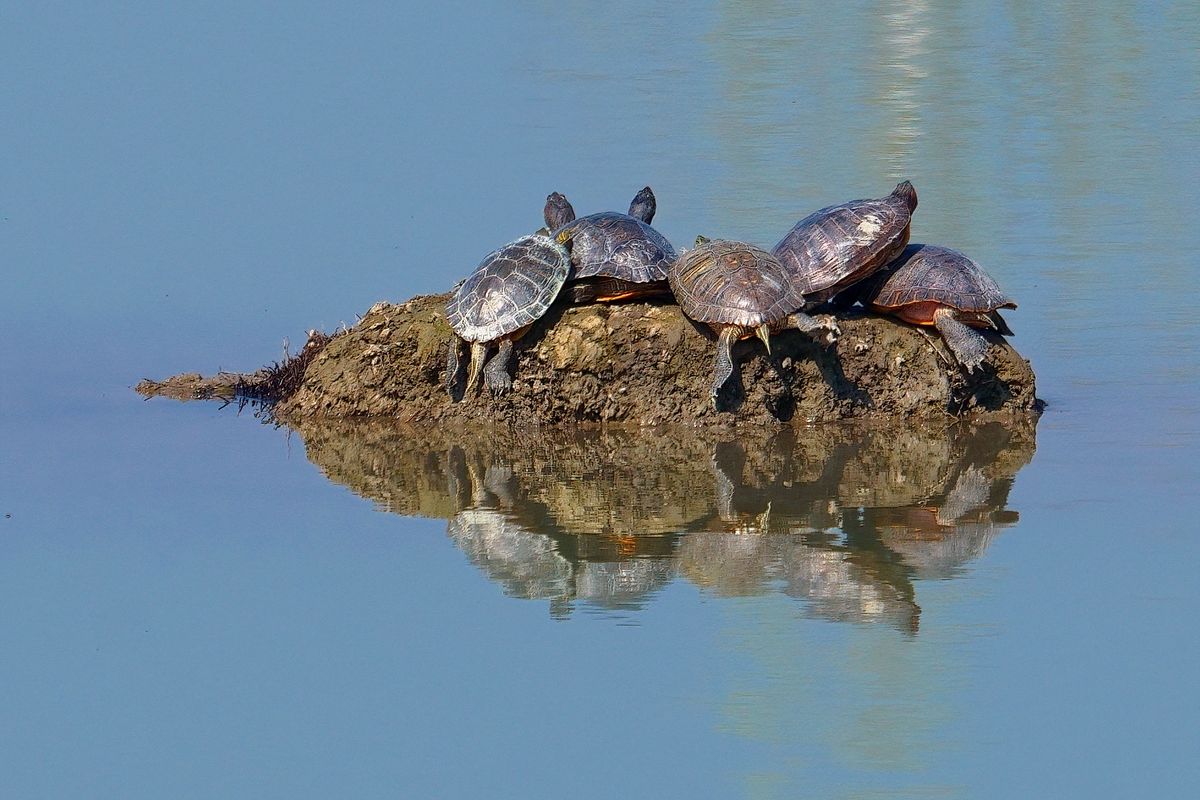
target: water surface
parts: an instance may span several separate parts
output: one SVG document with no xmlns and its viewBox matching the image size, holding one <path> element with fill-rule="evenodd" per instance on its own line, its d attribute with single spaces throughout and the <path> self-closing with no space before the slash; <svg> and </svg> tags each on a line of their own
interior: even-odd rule
<svg viewBox="0 0 1200 800">
<path fill-rule="evenodd" d="M 0 793 L 15 797 L 581 796 L 786 797 L 1188 796 L 1200 788 L 1195 577 L 1200 381 L 1195 209 L 1200 206 L 1200 10 L 1195 5 L 859 3 L 809 9 L 781 3 L 718 3 L 675 10 L 622 2 L 442 8 L 287 6 L 9 8 L 1 25 L 0 164 L 0 512 Z M 836 429 L 733 437 L 622 435 L 524 441 L 358 429 L 289 432 L 217 407 L 143 403 L 128 388 L 143 376 L 258 367 L 314 326 L 331 330 L 377 302 L 445 289 L 492 247 L 536 227 L 545 194 L 563 190 L 581 213 L 621 207 L 647 182 L 659 196 L 658 228 L 679 246 L 701 233 L 771 244 L 800 216 L 834 202 L 886 193 L 902 177 L 918 186 L 914 239 L 957 247 L 980 261 L 1021 305 L 1008 319 L 1050 405 L 1035 429 L 852 432 Z"/>
</svg>

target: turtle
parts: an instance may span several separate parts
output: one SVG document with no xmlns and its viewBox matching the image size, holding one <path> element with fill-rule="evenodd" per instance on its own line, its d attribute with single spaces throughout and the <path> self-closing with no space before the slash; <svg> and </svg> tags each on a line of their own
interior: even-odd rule
<svg viewBox="0 0 1200 800">
<path fill-rule="evenodd" d="M 979 264 L 962 253 L 946 247 L 924 244 L 912 244 L 905 248 L 899 257 L 861 287 L 857 293 L 862 304 L 873 311 L 891 315 L 916 325 L 935 326 L 959 363 L 970 373 L 984 364 L 988 341 L 974 329 L 991 329 L 1004 336 L 1013 336 L 1013 332 L 999 313 L 999 309 L 1016 309 L 1017 305 Z"/>
<path fill-rule="evenodd" d="M 917 195 L 912 183 L 906 180 L 897 185 L 894 191 L 884 198 L 857 200 L 821 209 L 800 220 L 773 248 L 772 253 L 787 269 L 808 301 L 815 304 L 831 299 L 845 288 L 869 276 L 897 257 L 909 241 L 911 216 L 917 205 Z"/>
<path fill-rule="evenodd" d="M 470 343 L 470 364 L 466 392 L 470 392 L 482 371 L 488 386 L 494 393 L 502 394 L 511 388 L 512 382 L 506 370 L 515 342 L 545 313 L 560 292 L 570 270 L 569 233 L 562 233 L 555 238 L 534 234 L 517 239 L 485 256 L 473 273 L 456 287 L 446 307 L 447 320 L 453 330 L 448 352 L 446 389 L 453 397 L 458 379 L 460 349 L 463 341 Z M 483 366 L 490 343 L 499 344 L 499 352 Z"/>
<path fill-rule="evenodd" d="M 700 235 L 694 249 L 686 251 L 674 262 L 668 273 L 669 284 L 685 315 L 697 321 L 707 323 L 718 335 L 711 396 L 716 409 L 718 392 L 733 373 L 732 345 L 739 339 L 757 334 L 770 354 L 770 332 L 793 328 L 809 333 L 824 331 L 827 342 L 832 343 L 840 332 L 831 316 L 813 317 L 799 310 L 805 303 L 805 299 L 782 264 L 766 250 L 743 242 L 728 240 L 709 240 Z"/>
<path fill-rule="evenodd" d="M 568 290 L 574 303 L 608 302 L 633 298 L 670 297 L 670 290 L 666 279 L 669 266 L 678 255 L 669 241 L 650 225 L 656 210 L 656 198 L 648 185 L 636 193 L 627 213 L 603 212 L 576 218 L 574 209 L 565 196 L 556 191 L 548 196 L 544 209 L 547 230 L 557 233 L 569 232 L 572 243 L 571 257 L 572 269 Z"/>
</svg>

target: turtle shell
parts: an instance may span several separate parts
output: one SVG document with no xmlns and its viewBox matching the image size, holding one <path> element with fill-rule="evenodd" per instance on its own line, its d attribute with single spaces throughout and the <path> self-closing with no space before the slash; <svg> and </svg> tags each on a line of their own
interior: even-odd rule
<svg viewBox="0 0 1200 800">
<path fill-rule="evenodd" d="M 915 244 L 908 246 L 898 258 L 863 288 L 862 303 L 880 310 L 889 310 L 912 304 L 933 302 L 966 312 L 990 312 L 1002 308 L 1017 308 L 1016 303 L 1002 291 L 993 278 L 977 263 L 962 253 L 952 249 L 933 245 Z"/>
<path fill-rule="evenodd" d="M 447 320 L 457 334 L 468 342 L 485 342 L 494 340 L 528 325 L 542 317 L 559 292 L 569 273 L 569 255 L 567 250 L 549 237 L 535 234 L 521 238 L 487 255 L 472 274 L 461 285 L 446 306 Z"/>
<path fill-rule="evenodd" d="M 787 271 L 779 261 L 764 249 L 745 243 L 726 240 L 713 240 L 680 254 L 667 275 L 671 289 L 683 310 L 689 317 L 702 322 L 753 327 L 779 321 L 802 306 L 806 300 L 796 288 Z"/>
<path fill-rule="evenodd" d="M 649 283 L 665 280 L 669 266 L 675 259 L 677 254 L 668 240 L 648 224 L 632 216 L 616 212 L 602 212 L 577 219 L 559 229 L 555 234 L 570 230 L 572 243 L 571 256 L 572 267 L 571 280 L 599 276 L 611 277 L 632 283 Z"/>
<path fill-rule="evenodd" d="M 819 210 L 799 221 L 773 249 L 772 253 L 791 273 L 800 291 L 811 300 L 824 300 L 875 272 L 897 256 L 908 242 L 912 212 L 916 206 L 916 192 L 906 180 L 885 198 L 857 200 Z"/>
</svg>

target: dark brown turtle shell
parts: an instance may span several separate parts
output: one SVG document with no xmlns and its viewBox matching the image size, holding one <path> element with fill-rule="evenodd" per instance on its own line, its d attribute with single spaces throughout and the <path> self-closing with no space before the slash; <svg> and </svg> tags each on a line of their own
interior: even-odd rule
<svg viewBox="0 0 1200 800">
<path fill-rule="evenodd" d="M 678 254 L 664 236 L 645 222 L 630 215 L 616 212 L 602 212 L 576 219 L 554 233 L 569 232 L 571 237 L 572 280 L 594 277 L 610 277 L 633 283 L 649 283 L 665 280 L 668 268 Z"/>
<path fill-rule="evenodd" d="M 727 240 L 712 240 L 680 255 L 668 272 L 670 287 L 685 314 L 695 320 L 712 324 L 736 325 L 751 328 L 780 321 L 804 305 L 805 299 L 796 288 L 787 271 L 779 261 L 764 249 L 745 243 Z"/>
<path fill-rule="evenodd" d="M 887 198 L 858 200 L 819 210 L 799 221 L 771 251 L 788 270 L 800 291 L 811 301 L 825 300 L 880 269 L 900 253 L 909 240 L 911 216 L 917 205 L 917 194 L 909 181 L 903 181 Z"/>
<path fill-rule="evenodd" d="M 979 264 L 960 252 L 946 247 L 923 244 L 908 245 L 899 257 L 863 287 L 861 299 L 864 305 L 886 312 L 908 305 L 923 303 L 934 303 L 965 312 L 985 313 L 1004 308 L 1016 308 L 1017 304 L 1003 292 L 995 281 Z"/>
<path fill-rule="evenodd" d="M 570 269 L 569 254 L 565 248 L 549 237 L 535 234 L 514 241 L 487 255 L 472 274 L 458 288 L 446 307 L 447 320 L 456 333 L 467 342 L 489 342 L 526 326 L 543 316 L 563 286 Z"/>
</svg>

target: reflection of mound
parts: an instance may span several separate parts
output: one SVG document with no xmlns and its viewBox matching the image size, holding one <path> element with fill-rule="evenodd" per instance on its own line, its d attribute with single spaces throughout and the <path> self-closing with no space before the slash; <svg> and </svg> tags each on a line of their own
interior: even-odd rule
<svg viewBox="0 0 1200 800">
<path fill-rule="evenodd" d="M 567 613 L 576 601 L 609 608 L 636 608 L 678 575 L 722 597 L 780 592 L 801 600 L 807 616 L 835 621 L 878 622 L 915 631 L 919 615 L 913 580 L 954 577 L 966 563 L 981 556 L 999 531 L 1018 517 L 1005 507 L 1014 474 L 1033 456 L 1033 425 L 887 429 L 836 426 L 756 435 L 730 431 L 700 434 L 689 430 L 546 432 L 420 430 L 380 420 L 309 422 L 300 429 L 311 459 L 332 479 L 394 512 L 448 518 L 450 537 L 474 564 L 512 596 L 550 600 L 554 614 Z"/>
<path fill-rule="evenodd" d="M 710 504 L 712 476 L 707 468 L 707 449 L 699 439 L 648 436 L 622 431 L 591 436 L 579 435 L 557 441 L 553 447 L 541 451 L 538 458 L 526 461 L 514 453 L 508 456 L 522 463 L 520 471 L 528 500 L 544 505 L 558 526 L 569 532 L 626 535 L 675 532 L 707 513 Z"/>
</svg>

